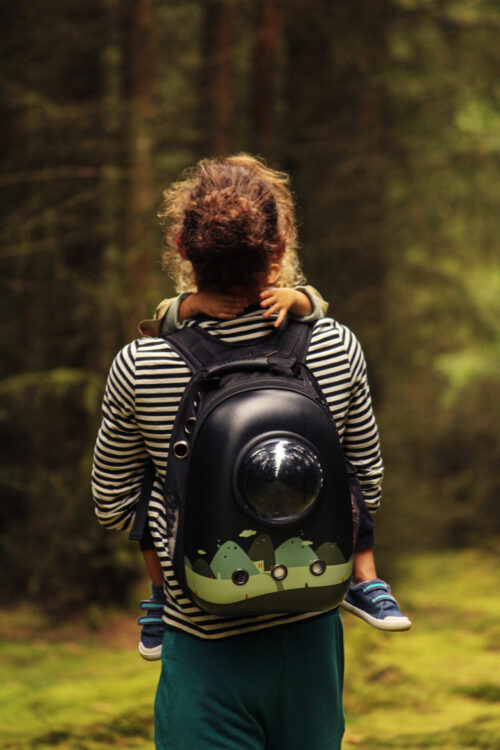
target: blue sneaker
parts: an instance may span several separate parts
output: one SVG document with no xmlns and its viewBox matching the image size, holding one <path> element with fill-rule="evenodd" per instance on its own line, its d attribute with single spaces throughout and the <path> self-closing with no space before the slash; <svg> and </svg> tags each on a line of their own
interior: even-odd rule
<svg viewBox="0 0 500 750">
<path fill-rule="evenodd" d="M 356 584 L 351 583 L 341 607 L 364 620 L 374 627 L 385 631 L 402 631 L 410 629 L 411 621 L 400 612 L 398 604 L 391 592 L 390 585 L 378 578 Z"/>
<path fill-rule="evenodd" d="M 161 659 L 162 651 L 162 641 L 165 626 L 162 619 L 164 601 L 159 601 L 155 596 L 148 600 L 142 600 L 140 603 L 140 609 L 146 611 L 146 615 L 139 617 L 137 623 L 141 626 L 141 635 L 138 650 L 144 660 L 152 661 Z"/>
</svg>

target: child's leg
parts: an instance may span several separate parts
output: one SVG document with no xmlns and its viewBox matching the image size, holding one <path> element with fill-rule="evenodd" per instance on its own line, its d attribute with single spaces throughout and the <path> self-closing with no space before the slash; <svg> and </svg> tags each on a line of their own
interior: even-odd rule
<svg viewBox="0 0 500 750">
<path fill-rule="evenodd" d="M 349 590 L 341 606 L 378 629 L 396 631 L 408 630 L 411 626 L 411 621 L 401 614 L 397 601 L 391 593 L 391 589 L 387 583 L 377 577 L 374 555 L 374 524 L 359 486 L 354 489 L 352 496 L 355 507 L 354 512 L 358 526 L 353 557 L 353 574 Z"/>
<path fill-rule="evenodd" d="M 163 571 L 158 557 L 154 549 L 142 549 L 143 558 L 151 581 L 153 585 L 163 587 Z"/>
<path fill-rule="evenodd" d="M 139 645 L 139 651 L 142 657 L 147 660 L 157 660 L 161 659 L 162 642 L 164 629 L 162 618 L 165 597 L 163 583 L 163 573 L 159 559 L 154 548 L 149 528 L 146 528 L 140 543 L 142 554 L 152 585 L 152 594 L 150 599 L 141 601 L 140 606 L 146 614 L 138 618 L 138 623 L 141 627 L 141 635 Z"/>
<path fill-rule="evenodd" d="M 369 547 L 365 549 L 354 550 L 353 557 L 353 582 L 358 583 L 370 580 L 377 578 L 374 556 L 374 547 Z"/>
<path fill-rule="evenodd" d="M 358 583 L 377 578 L 374 556 L 374 524 L 373 519 L 367 507 L 360 487 L 354 487 L 351 498 L 356 507 L 357 516 L 359 525 L 357 531 L 353 556 L 353 582 Z"/>
</svg>

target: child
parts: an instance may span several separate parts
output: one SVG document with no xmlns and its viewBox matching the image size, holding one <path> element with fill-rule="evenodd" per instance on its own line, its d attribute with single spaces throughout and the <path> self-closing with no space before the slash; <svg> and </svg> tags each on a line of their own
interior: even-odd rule
<svg viewBox="0 0 500 750">
<path fill-rule="evenodd" d="M 350 588 L 341 606 L 378 629 L 396 631 L 410 629 L 411 621 L 402 615 L 388 585 L 377 577 L 373 548 L 373 523 L 360 490 L 358 498 L 353 498 L 353 508 L 359 519 L 359 525 L 353 558 L 353 574 Z M 195 315 L 202 313 L 210 317 L 229 320 L 242 313 L 247 306 L 247 300 L 235 294 L 217 294 L 213 292 L 187 292 L 173 299 L 165 299 L 158 305 L 154 319 L 142 321 L 139 325 L 139 330 L 143 336 L 155 337 L 182 328 L 187 320 Z M 286 287 L 279 282 L 280 266 L 272 263 L 268 278 L 269 287 L 261 293 L 261 306 L 265 308 L 262 314 L 265 319 L 276 314 L 275 327 L 279 327 L 283 322 L 287 313 L 303 321 L 314 321 L 325 316 L 328 305 L 314 288 L 309 286 Z M 141 602 L 141 608 L 148 611 L 146 615 L 139 618 L 138 622 L 142 627 L 139 649 L 141 656 L 147 660 L 160 659 L 163 630 L 162 611 L 165 600 L 162 570 L 148 530 L 145 536 L 141 543 L 145 563 L 152 582 L 152 595 L 150 599 Z"/>
</svg>

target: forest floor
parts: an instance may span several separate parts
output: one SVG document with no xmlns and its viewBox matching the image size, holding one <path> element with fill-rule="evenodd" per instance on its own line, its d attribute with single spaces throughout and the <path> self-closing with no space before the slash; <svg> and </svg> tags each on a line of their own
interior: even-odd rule
<svg viewBox="0 0 500 750">
<path fill-rule="evenodd" d="M 347 728 L 343 747 L 364 750 L 416 750 L 432 748 L 443 750 L 489 749 L 500 747 L 500 600 L 498 596 L 498 560 L 493 554 L 468 551 L 425 555 L 404 559 L 404 575 L 400 575 L 396 593 L 414 624 L 408 633 L 385 633 L 374 630 L 349 614 L 344 614 L 346 654 L 345 708 Z M 103 750 L 116 747 L 131 750 L 152 748 L 152 711 L 159 664 L 142 662 L 136 651 L 137 630 L 133 612 L 107 614 L 105 627 L 72 622 L 50 628 L 36 613 L 25 610 L 0 611 L 0 747 L 6 750 Z"/>
</svg>

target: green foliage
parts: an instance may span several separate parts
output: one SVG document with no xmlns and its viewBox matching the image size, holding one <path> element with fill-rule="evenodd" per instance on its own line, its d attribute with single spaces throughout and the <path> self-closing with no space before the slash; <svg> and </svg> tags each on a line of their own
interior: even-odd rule
<svg viewBox="0 0 500 750">
<path fill-rule="evenodd" d="M 500 92 L 492 71 L 500 62 L 498 46 L 493 43 L 499 19 L 498 10 L 489 4 L 451 3 L 400 3 L 405 10 L 391 28 L 390 41 L 394 69 L 385 76 L 399 113 L 395 132 L 403 158 L 394 166 L 388 198 L 389 221 L 392 228 L 391 265 L 386 281 L 386 326 L 391 344 L 384 372 L 385 394 L 381 418 L 387 465 L 386 497 L 393 500 L 406 544 L 463 544 L 486 539 L 499 525 L 500 518 L 496 502 L 499 446 L 497 425 L 500 388 L 498 376 L 500 275 L 495 252 L 500 231 L 498 173 L 500 155 L 497 124 L 500 113 Z M 390 520 L 383 529 L 383 539 L 389 544 L 398 526 Z"/>
<path fill-rule="evenodd" d="M 78 369 L 61 367 L 49 371 L 20 373 L 0 381 L 0 396 L 14 409 L 21 409 L 25 404 L 35 402 L 41 399 L 53 398 L 56 403 L 70 396 L 70 392 L 76 389 L 80 390 L 77 396 L 77 403 L 80 403 L 88 416 L 97 416 L 105 383 L 105 379 L 101 373 Z"/>
<path fill-rule="evenodd" d="M 7 437 L 7 427 L 12 440 L 5 447 L 0 476 L 4 501 L 0 509 L 0 559 L 4 577 L 0 600 L 7 602 L 22 596 L 41 603 L 49 611 L 86 607 L 95 601 L 125 601 L 131 583 L 137 578 L 139 554 L 120 535 L 105 534 L 96 522 L 90 502 L 90 472 L 92 443 L 98 419 L 104 380 L 102 374 L 71 368 L 58 368 L 47 372 L 30 372 L 12 376 L 0 382 L 0 428 Z"/>
</svg>

